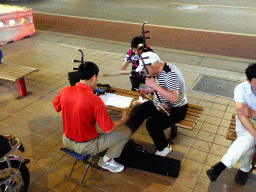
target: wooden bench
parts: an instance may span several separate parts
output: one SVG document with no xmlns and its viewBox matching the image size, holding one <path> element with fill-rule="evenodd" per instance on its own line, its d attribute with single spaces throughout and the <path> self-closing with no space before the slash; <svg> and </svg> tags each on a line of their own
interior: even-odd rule
<svg viewBox="0 0 256 192">
<path fill-rule="evenodd" d="M 192 129 L 193 127 L 198 121 L 205 107 L 191 104 L 188 104 L 188 110 L 185 118 L 179 122 L 175 124 L 176 128 L 179 127 L 188 129 Z M 119 94 L 125 96 L 132 97 L 136 100 L 137 100 L 139 96 L 138 93 L 133 91 L 127 90 L 111 87 L 109 91 L 115 94 Z M 121 110 L 114 107 L 109 106 L 106 108 L 114 110 L 119 110 L 119 111 Z M 126 111 L 130 112 L 132 110 L 133 106 L 131 105 Z"/>
<path fill-rule="evenodd" d="M 227 134 L 226 135 L 226 139 L 233 141 L 235 141 L 237 137 L 235 129 L 236 124 L 236 120 L 235 118 L 236 114 L 233 114 L 231 120 L 228 130 Z"/>
<path fill-rule="evenodd" d="M 17 82 L 17 85 L 20 97 L 18 98 L 21 98 L 28 94 L 25 83 L 24 77 L 29 74 L 38 70 L 37 68 L 33 68 L 16 65 L 2 62 L 0 62 L 0 79 L 9 80 L 7 81 Z"/>
</svg>

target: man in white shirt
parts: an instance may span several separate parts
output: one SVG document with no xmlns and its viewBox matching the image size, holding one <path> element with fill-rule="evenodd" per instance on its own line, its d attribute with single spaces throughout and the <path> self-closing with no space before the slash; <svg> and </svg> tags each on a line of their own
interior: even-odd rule
<svg viewBox="0 0 256 192">
<path fill-rule="evenodd" d="M 215 181 L 221 173 L 226 167 L 231 168 L 237 162 L 239 166 L 239 169 L 235 177 L 235 181 L 240 185 L 244 185 L 247 181 L 248 174 L 252 167 L 253 156 L 255 152 L 256 128 L 253 122 L 256 116 L 256 62 L 247 68 L 245 72 L 247 77 L 246 81 L 240 84 L 235 88 L 234 95 L 235 106 L 237 115 L 236 118 L 236 130 L 237 138 L 234 142 L 230 147 L 227 152 L 222 158 L 220 162 L 215 165 L 209 170 L 208 169 L 207 174 L 211 181 Z"/>
</svg>

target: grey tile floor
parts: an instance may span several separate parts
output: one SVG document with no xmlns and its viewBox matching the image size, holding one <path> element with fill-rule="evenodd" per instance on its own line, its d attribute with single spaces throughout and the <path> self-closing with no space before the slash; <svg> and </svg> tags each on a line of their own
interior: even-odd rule
<svg viewBox="0 0 256 192">
<path fill-rule="evenodd" d="M 0 134 L 14 134 L 25 144 L 26 152 L 21 156 L 31 159 L 29 166 L 31 177 L 30 191 L 165 191 L 193 191 L 197 192 L 210 191 L 254 191 L 256 186 L 253 172 L 247 185 L 241 187 L 234 183 L 234 176 L 237 166 L 227 171 L 215 182 L 210 182 L 205 172 L 223 156 L 232 142 L 224 139 L 232 116 L 235 111 L 232 99 L 219 96 L 196 92 L 190 90 L 193 85 L 200 75 L 207 75 L 241 82 L 245 80 L 244 70 L 248 64 L 255 61 L 205 54 L 188 52 L 157 47 L 153 48 L 162 60 L 175 64 L 182 72 L 186 81 L 187 95 L 189 103 L 205 106 L 203 114 L 193 130 L 179 129 L 172 152 L 169 157 L 181 159 L 181 173 L 176 179 L 129 168 L 119 174 L 113 174 L 91 168 L 85 179 L 88 188 L 82 188 L 64 177 L 71 165 L 71 158 L 61 152 L 62 142 L 62 127 L 61 114 L 55 112 L 52 104 L 52 100 L 61 88 L 69 85 L 67 72 L 72 71 L 72 67 L 77 67 L 78 63 L 72 63 L 72 59 L 81 59 L 81 54 L 75 49 L 80 48 L 84 53 L 84 60 L 96 63 L 100 69 L 100 74 L 106 73 L 115 73 L 124 60 L 126 52 L 129 48 L 129 44 L 100 39 L 83 37 L 43 31 L 38 31 L 34 36 L 15 42 L 9 43 L 1 47 L 4 55 L 3 62 L 38 68 L 39 71 L 31 74 L 25 78 L 27 89 L 33 93 L 19 100 L 14 100 L 18 95 L 16 84 L 0 79 Z M 129 90 L 130 84 L 128 76 L 120 76 L 104 77 L 100 75 L 98 83 L 107 83 L 112 86 Z M 152 144 L 152 141 L 143 125 L 132 137 L 136 140 Z M 84 165 L 80 162 L 76 177 L 81 176 Z"/>
</svg>

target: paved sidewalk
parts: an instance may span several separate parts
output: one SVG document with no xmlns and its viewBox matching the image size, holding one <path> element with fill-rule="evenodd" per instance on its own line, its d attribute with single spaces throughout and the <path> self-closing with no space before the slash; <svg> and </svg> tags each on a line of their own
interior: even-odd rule
<svg viewBox="0 0 256 192">
<path fill-rule="evenodd" d="M 122 76 L 102 77 L 102 73 L 115 73 L 124 60 L 125 54 L 130 45 L 125 43 L 43 31 L 37 31 L 36 35 L 16 42 L 10 43 L 1 47 L 4 55 L 3 62 L 37 68 L 40 70 L 25 78 L 28 90 L 33 93 L 20 100 L 14 100 L 18 95 L 16 84 L 6 81 L 0 80 L 0 134 L 12 134 L 16 136 L 24 143 L 26 150 L 24 154 L 17 153 L 31 160 L 29 167 L 31 175 L 30 191 L 63 191 L 67 192 L 88 191 L 162 191 L 170 192 L 179 190 L 187 192 L 220 191 L 254 191 L 256 186 L 255 182 L 256 176 L 252 173 L 248 182 L 244 187 L 238 186 L 233 179 L 238 167 L 225 171 L 216 182 L 210 182 L 205 172 L 224 155 L 231 143 L 225 137 L 232 115 L 235 111 L 232 99 L 191 91 L 190 89 L 201 74 L 239 81 L 245 81 L 244 70 L 248 64 L 256 61 L 250 60 L 173 50 L 159 47 L 152 47 L 162 60 L 175 64 L 181 71 L 184 76 L 186 83 L 188 102 L 206 107 L 199 121 L 193 130 L 178 129 L 178 135 L 173 146 L 173 150 L 169 157 L 181 160 L 181 170 L 178 178 L 173 178 L 141 171 L 136 169 L 126 168 L 124 172 L 116 174 L 105 171 L 101 171 L 91 167 L 84 181 L 87 187 L 83 188 L 65 178 L 63 174 L 67 174 L 72 164 L 71 158 L 59 150 L 62 146 L 62 127 L 61 114 L 56 113 L 52 105 L 52 100 L 61 88 L 69 85 L 67 73 L 72 71 L 71 67 L 77 67 L 79 63 L 72 63 L 72 59 L 81 59 L 81 54 L 75 49 L 80 48 L 84 53 L 84 60 L 96 63 L 100 69 L 99 83 L 107 83 L 114 87 L 130 89 L 130 82 L 128 76 Z M 152 145 L 152 141 L 143 125 L 132 137 L 135 139 Z M 81 163 L 73 177 L 81 179 L 85 165 Z M 95 157 L 95 164 L 100 157 Z M 112 115 L 114 120 L 119 116 Z"/>
</svg>

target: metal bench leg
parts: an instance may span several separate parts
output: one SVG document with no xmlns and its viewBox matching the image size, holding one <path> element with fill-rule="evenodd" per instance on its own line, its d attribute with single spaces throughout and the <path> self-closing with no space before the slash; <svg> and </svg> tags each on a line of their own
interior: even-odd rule
<svg viewBox="0 0 256 192">
<path fill-rule="evenodd" d="M 84 173 L 82 178 L 80 182 L 81 185 L 83 185 L 83 181 L 85 177 L 89 167 L 92 159 L 93 157 L 92 155 L 87 163 L 87 165 Z"/>
<path fill-rule="evenodd" d="M 20 78 L 22 79 L 18 80 L 17 84 L 19 93 L 21 98 L 22 97 L 23 97 L 28 94 L 27 91 L 24 78 Z"/>
<path fill-rule="evenodd" d="M 85 186 L 83 183 L 85 177 L 89 168 L 91 161 L 93 157 L 94 156 L 90 156 L 89 161 L 85 163 L 87 163 L 87 165 L 81 180 L 80 182 L 75 179 L 71 178 L 71 175 L 74 169 L 76 163 L 78 159 L 79 158 L 75 158 L 75 160 L 72 167 L 70 172 L 68 176 L 67 174 L 66 177 L 74 182 L 83 186 L 84 188 Z"/>
<path fill-rule="evenodd" d="M 68 176 L 70 179 L 71 177 L 71 175 L 75 166 L 77 159 L 76 157 L 70 172 Z"/>
</svg>

